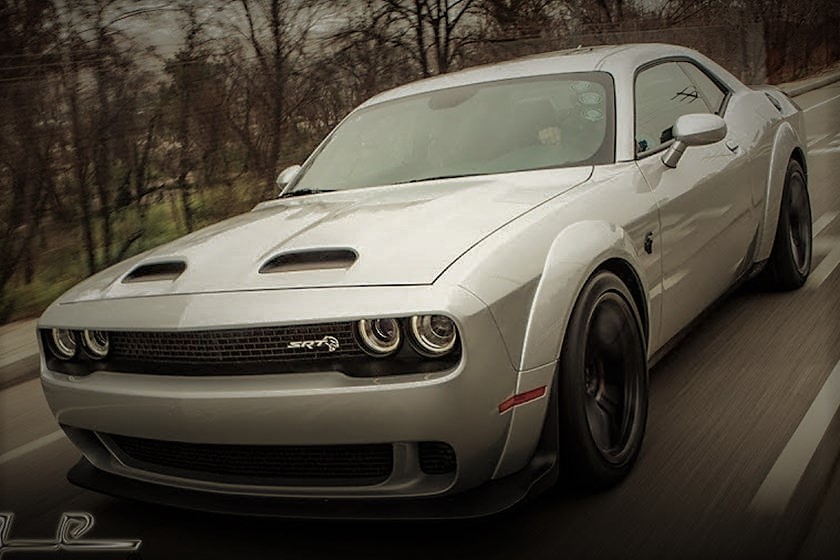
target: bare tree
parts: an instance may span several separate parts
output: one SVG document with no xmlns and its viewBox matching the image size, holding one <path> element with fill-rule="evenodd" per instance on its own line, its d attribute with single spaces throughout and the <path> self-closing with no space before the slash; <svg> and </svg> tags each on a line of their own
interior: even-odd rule
<svg viewBox="0 0 840 560">
<path fill-rule="evenodd" d="M 454 67 L 458 57 L 463 55 L 463 47 L 474 39 L 464 30 L 467 26 L 463 23 L 474 10 L 476 4 L 475 0 L 383 0 L 383 8 L 390 18 L 401 21 L 402 25 L 396 28 L 397 34 L 404 30 L 409 32 L 408 38 L 398 35 L 394 36 L 394 43 L 409 53 L 418 65 L 422 76 L 445 73 Z"/>
<path fill-rule="evenodd" d="M 345 7 L 347 14 L 345 23 L 332 35 L 328 51 L 324 53 L 321 63 L 314 67 L 317 77 L 319 72 L 332 72 L 337 92 L 330 92 L 329 99 L 341 99 L 340 112 L 346 112 L 360 102 L 385 89 L 404 83 L 417 75 L 413 62 L 422 67 L 422 62 L 403 44 L 402 17 L 391 10 L 383 8 L 382 0 L 366 0 L 363 4 L 353 3 Z"/>
<path fill-rule="evenodd" d="M 244 23 L 236 26 L 237 33 L 244 38 L 244 44 L 228 53 L 228 121 L 244 148 L 246 159 L 261 180 L 263 197 L 269 197 L 275 191 L 275 181 L 282 144 L 282 132 L 290 116 L 289 108 L 295 104 L 294 93 L 288 87 L 292 77 L 300 70 L 313 23 L 319 15 L 320 6 L 316 3 L 308 3 L 301 0 L 294 2 L 283 2 L 279 0 L 240 0 L 238 4 Z"/>
<path fill-rule="evenodd" d="M 189 232 L 194 230 L 194 222 L 191 196 L 192 184 L 187 180 L 195 165 L 192 127 L 194 119 L 194 101 L 202 79 L 202 73 L 207 61 L 208 53 L 202 47 L 203 22 L 199 18 L 196 6 L 191 3 L 182 3 L 180 7 L 184 15 L 184 24 L 185 40 L 183 46 L 167 64 L 166 70 L 171 76 L 175 102 L 172 113 L 176 144 L 178 152 L 175 160 L 176 186 L 180 194 L 185 227 Z"/>
<path fill-rule="evenodd" d="M 707 21 L 713 18 L 718 18 L 720 13 L 726 12 L 735 17 L 740 16 L 736 1 L 730 0 L 667 0 L 660 5 L 656 14 L 662 24 L 670 26 L 679 25 L 692 21 Z"/>
<path fill-rule="evenodd" d="M 28 2 L 20 0 L 5 2 L 0 14 L 0 51 L 8 62 L 0 70 L 0 194 L 0 308 L 0 320 L 11 310 L 5 288 L 16 272 L 21 261 L 25 261 L 25 281 L 31 281 L 34 271 L 32 244 L 40 227 L 47 195 L 54 186 L 52 182 L 53 153 L 56 140 L 55 130 L 58 125 L 47 101 L 50 79 L 56 55 L 52 48 L 55 37 L 55 11 L 51 3 L 46 1 Z"/>
<path fill-rule="evenodd" d="M 558 0 L 481 0 L 479 7 L 483 15 L 491 25 L 495 35 L 503 38 L 520 39 L 540 36 L 554 24 L 554 13 Z"/>
</svg>

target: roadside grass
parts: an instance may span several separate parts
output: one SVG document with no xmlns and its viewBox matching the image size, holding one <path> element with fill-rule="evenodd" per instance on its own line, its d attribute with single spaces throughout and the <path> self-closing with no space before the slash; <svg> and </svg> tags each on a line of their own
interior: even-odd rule
<svg viewBox="0 0 840 560">
<path fill-rule="evenodd" d="M 9 322 L 38 316 L 53 301 L 65 291 L 88 276 L 86 257 L 81 226 L 77 223 L 70 224 L 51 221 L 43 226 L 44 237 L 35 242 L 34 275 L 30 284 L 25 282 L 22 265 L 7 287 L 6 296 L 11 304 L 11 314 L 6 318 Z M 167 192 L 145 205 L 145 219 L 141 219 L 136 206 L 125 207 L 112 213 L 113 241 L 112 252 L 116 254 L 125 239 L 140 229 L 144 234 L 127 249 L 124 258 L 128 258 L 178 238 L 187 233 L 180 196 L 174 192 Z M 254 206 L 254 183 L 246 178 L 240 178 L 231 185 L 215 185 L 194 193 L 191 202 L 195 230 L 248 210 Z M 94 226 L 97 258 L 102 259 L 101 220 L 96 217 Z"/>
</svg>

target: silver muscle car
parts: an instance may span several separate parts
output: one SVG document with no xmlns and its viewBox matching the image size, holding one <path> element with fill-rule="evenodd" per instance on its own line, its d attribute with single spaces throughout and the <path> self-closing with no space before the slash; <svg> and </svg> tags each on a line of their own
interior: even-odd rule
<svg viewBox="0 0 840 560">
<path fill-rule="evenodd" d="M 801 287 L 810 271 L 811 231 L 803 115 L 790 99 L 773 87 L 749 88 L 699 52 L 668 45 L 631 45 L 576 49 L 475 68 L 416 82 L 377 95 L 349 114 L 304 163 L 280 174 L 281 195 L 243 214 L 130 259 L 83 281 L 52 304 L 39 321 L 43 389 L 57 420 L 84 456 L 68 475 L 74 483 L 106 493 L 192 508 L 297 516 L 379 517 L 472 516 L 499 511 L 559 480 L 601 489 L 621 481 L 639 456 L 646 422 L 649 366 L 707 307 L 741 281 L 754 277 L 775 290 Z"/>
</svg>

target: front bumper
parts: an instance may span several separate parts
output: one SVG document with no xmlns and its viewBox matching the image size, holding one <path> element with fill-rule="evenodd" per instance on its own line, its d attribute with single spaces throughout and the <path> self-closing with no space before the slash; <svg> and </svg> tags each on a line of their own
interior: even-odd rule
<svg viewBox="0 0 840 560">
<path fill-rule="evenodd" d="M 351 378 L 337 372 L 193 377 L 133 374 L 101 371 L 80 378 L 52 372 L 42 364 L 42 384 L 53 413 L 87 458 L 70 478 L 82 485 L 125 496 L 142 487 L 138 496 L 166 503 L 186 494 L 199 501 L 216 499 L 299 500 L 401 501 L 406 498 L 426 500 L 467 492 L 481 484 L 524 468 L 534 454 L 546 407 L 545 397 L 506 414 L 499 414 L 497 405 L 524 387 L 544 381 L 551 372 L 548 368 L 527 374 L 527 379 L 512 366 L 495 322 L 483 304 L 463 289 L 420 286 L 416 287 L 272 291 L 131 298 L 52 306 L 40 321 L 42 327 L 117 329 L 193 329 L 284 324 L 279 318 L 295 318 L 287 324 L 426 313 L 445 313 L 456 319 L 462 342 L 462 361 L 452 370 L 434 373 L 373 378 Z M 141 469 L 128 465 L 95 440 L 96 432 L 157 440 L 214 444 L 313 445 L 391 443 L 395 449 L 393 473 L 380 484 L 351 486 L 280 486 L 222 483 Z M 449 474 L 426 475 L 419 467 L 413 445 L 423 441 L 446 442 L 456 451 L 457 469 Z M 329 309 L 329 317 L 315 311 Z"/>
</svg>

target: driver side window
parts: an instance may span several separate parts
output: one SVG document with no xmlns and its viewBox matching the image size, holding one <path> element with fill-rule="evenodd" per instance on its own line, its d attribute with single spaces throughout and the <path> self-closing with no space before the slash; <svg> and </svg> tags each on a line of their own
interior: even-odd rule
<svg viewBox="0 0 840 560">
<path fill-rule="evenodd" d="M 676 62 L 664 62 L 648 68 L 638 74 L 635 83 L 635 141 L 637 154 L 653 151 L 672 139 L 672 128 L 678 117 L 688 114 L 714 112 L 707 104 L 702 94 Z"/>
</svg>

